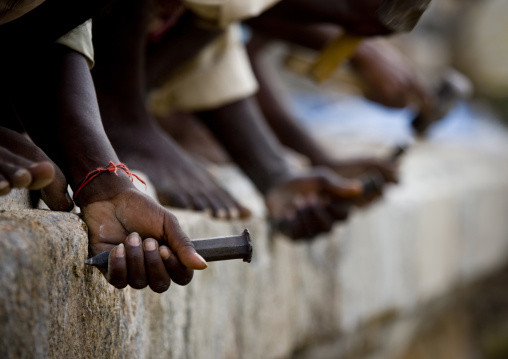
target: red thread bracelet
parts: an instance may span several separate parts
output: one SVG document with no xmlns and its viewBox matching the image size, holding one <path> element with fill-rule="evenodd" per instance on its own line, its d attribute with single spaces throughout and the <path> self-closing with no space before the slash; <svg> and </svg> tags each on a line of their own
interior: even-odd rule
<svg viewBox="0 0 508 359">
<path fill-rule="evenodd" d="M 134 177 L 146 186 L 146 182 L 144 181 L 137 175 L 132 173 L 124 163 L 114 164 L 111 160 L 108 165 L 104 167 L 98 168 L 88 173 L 78 187 L 73 196 L 73 199 L 76 199 L 77 196 L 82 189 L 96 177 L 101 174 L 105 172 L 114 173 L 118 176 L 118 170 L 120 170 L 127 174 L 133 183 Z"/>
</svg>

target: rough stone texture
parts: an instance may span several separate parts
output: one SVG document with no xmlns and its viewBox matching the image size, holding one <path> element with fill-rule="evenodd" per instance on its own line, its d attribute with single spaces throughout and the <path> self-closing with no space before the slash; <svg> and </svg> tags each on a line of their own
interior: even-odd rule
<svg viewBox="0 0 508 359">
<path fill-rule="evenodd" d="M 29 195 L 28 191 L 23 189 L 13 189 L 10 193 L 4 196 L 0 197 L 0 210 L 26 209 L 32 208 L 32 206 Z"/>
<path fill-rule="evenodd" d="M 188 287 L 172 286 L 167 294 L 158 295 L 146 290 L 117 290 L 110 286 L 96 269 L 85 267 L 83 263 L 87 255 L 86 228 L 77 215 L 38 210 L 20 209 L 0 212 L 0 358 L 219 358 L 368 358 L 393 359 L 411 352 L 413 339 L 422 331 L 422 318 L 437 318 L 439 311 L 424 311 L 442 298 L 456 295 L 456 289 L 498 269 L 508 259 L 508 181 L 508 156 L 470 148 L 428 143 L 415 146 L 404 160 L 401 186 L 389 190 L 384 201 L 354 214 L 348 224 L 337 227 L 332 234 L 319 238 L 312 243 L 293 243 L 281 236 L 269 237 L 267 223 L 259 216 L 244 222 L 226 222 L 183 211 L 175 211 L 184 228 L 192 238 L 240 233 L 245 226 L 251 230 L 254 242 L 254 258 L 250 265 L 237 261 L 212 263 L 207 270 L 197 274 Z M 234 190 L 250 199 L 256 195 L 232 170 L 228 170 L 229 184 L 242 183 Z M 391 346 L 382 345 L 384 337 L 394 341 Z M 390 330 L 383 330 L 389 322 Z"/>
</svg>

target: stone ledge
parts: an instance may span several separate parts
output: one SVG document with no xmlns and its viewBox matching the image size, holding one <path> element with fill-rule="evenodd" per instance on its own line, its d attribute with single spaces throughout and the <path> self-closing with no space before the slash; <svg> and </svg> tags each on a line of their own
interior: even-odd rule
<svg viewBox="0 0 508 359">
<path fill-rule="evenodd" d="M 416 312 L 426 303 L 452 294 L 457 286 L 469 283 L 505 264 L 508 257 L 508 222 L 504 219 L 508 209 L 508 158 L 464 149 L 457 151 L 433 145 L 414 148 L 404 161 L 402 185 L 388 191 L 385 200 L 352 216 L 351 221 L 309 244 L 291 242 L 279 236 L 269 237 L 267 222 L 258 216 L 248 221 L 228 222 L 213 220 L 203 215 L 182 211 L 174 211 L 191 238 L 240 233 L 245 226 L 251 230 L 254 242 L 254 258 L 250 265 L 240 262 L 212 263 L 207 270 L 197 274 L 188 287 L 172 286 L 167 294 L 158 295 L 146 290 L 117 290 L 109 285 L 96 269 L 85 267 L 83 262 L 87 256 L 86 228 L 77 215 L 39 210 L 22 209 L 0 212 L 0 281 L 3 289 L 0 293 L 0 358 L 283 358 L 327 340 L 353 334 L 365 324 L 388 313 L 392 319 Z"/>
</svg>

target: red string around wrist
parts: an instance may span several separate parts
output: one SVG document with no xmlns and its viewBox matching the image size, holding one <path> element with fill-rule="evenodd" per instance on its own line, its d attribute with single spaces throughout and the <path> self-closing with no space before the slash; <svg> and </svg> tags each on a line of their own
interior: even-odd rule
<svg viewBox="0 0 508 359">
<path fill-rule="evenodd" d="M 127 174 L 127 175 L 131 180 L 133 182 L 135 178 L 146 186 L 146 182 L 144 181 L 137 175 L 132 173 L 124 163 L 114 164 L 111 160 L 108 165 L 104 167 L 98 168 L 88 173 L 78 187 L 73 196 L 73 199 L 76 199 L 80 191 L 89 183 L 95 178 L 101 174 L 106 172 L 113 173 L 118 175 L 118 170 L 120 170 Z"/>
</svg>

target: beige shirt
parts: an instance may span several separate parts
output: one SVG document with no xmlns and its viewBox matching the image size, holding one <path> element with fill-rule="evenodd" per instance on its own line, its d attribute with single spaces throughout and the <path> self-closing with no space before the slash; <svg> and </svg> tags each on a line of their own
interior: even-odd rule
<svg viewBox="0 0 508 359">
<path fill-rule="evenodd" d="M 69 32 L 57 40 L 56 43 L 62 44 L 75 51 L 81 54 L 87 59 L 88 65 L 91 70 L 94 64 L 94 52 L 92 40 L 92 20 L 90 19 L 84 23 Z"/>
<path fill-rule="evenodd" d="M 189 63 L 157 90 L 151 93 L 149 99 L 150 107 L 156 115 L 163 116 L 174 110 L 194 111 L 207 110 L 219 107 L 255 94 L 257 90 L 257 82 L 251 68 L 247 53 L 242 42 L 240 30 L 238 24 L 231 24 L 241 20 L 259 15 L 263 11 L 280 0 L 184 0 L 185 5 L 203 19 L 215 26 L 226 27 L 225 33 L 207 46 Z"/>
<path fill-rule="evenodd" d="M 217 26 L 221 27 L 225 27 L 234 22 L 241 21 L 259 15 L 268 8 L 280 1 L 281 0 L 183 0 L 186 6 L 203 19 L 204 19 Z"/>
<path fill-rule="evenodd" d="M 173 110 L 196 111 L 212 109 L 244 98 L 253 95 L 257 90 L 257 82 L 250 66 L 249 60 L 242 42 L 239 25 L 231 25 L 226 32 L 203 49 L 193 60 L 189 62 L 159 88 L 151 93 L 149 97 L 150 107 L 155 115 L 164 116 Z"/>
</svg>

